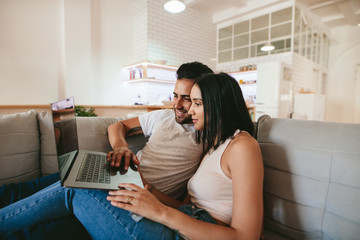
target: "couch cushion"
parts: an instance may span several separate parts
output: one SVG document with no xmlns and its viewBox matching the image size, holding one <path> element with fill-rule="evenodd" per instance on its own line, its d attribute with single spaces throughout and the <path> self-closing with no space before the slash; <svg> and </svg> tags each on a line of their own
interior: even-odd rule
<svg viewBox="0 0 360 240">
<path fill-rule="evenodd" d="M 94 151 L 107 152 L 112 149 L 109 143 L 107 132 L 107 127 L 111 124 L 119 121 L 125 118 L 101 117 L 77 117 L 76 119 L 78 136 L 79 140 L 79 148 L 85 150 L 90 150 Z"/>
<path fill-rule="evenodd" d="M 39 163 L 40 145 L 37 118 L 37 113 L 33 110 L 27 112 L 0 116 L 0 185 L 14 182 L 18 182 L 30 180 L 40 176 L 40 161 Z"/>
<path fill-rule="evenodd" d="M 53 173 L 58 172 L 58 166 L 56 149 L 53 123 L 51 114 L 47 112 L 43 111 L 38 114 L 38 118 L 40 133 L 41 149 L 40 153 L 41 165 L 41 171 L 42 177 Z"/>
<path fill-rule="evenodd" d="M 360 219 L 359 215 L 360 209 L 360 152 L 359 148 L 360 138 L 360 124 L 347 124 L 287 119 L 272 119 L 268 117 L 263 117 L 258 120 L 258 129 L 257 138 L 262 151 L 265 169 L 264 188 L 265 218 L 265 228 L 291 239 L 357 239 L 360 235 Z"/>
</svg>

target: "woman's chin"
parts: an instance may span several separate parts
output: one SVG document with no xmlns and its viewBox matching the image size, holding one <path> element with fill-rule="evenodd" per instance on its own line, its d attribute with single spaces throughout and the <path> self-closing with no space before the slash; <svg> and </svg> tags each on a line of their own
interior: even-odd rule
<svg viewBox="0 0 360 240">
<path fill-rule="evenodd" d="M 197 131 L 203 130 L 203 127 L 199 126 L 198 127 L 195 123 L 194 126 L 195 130 L 199 130 Z"/>
</svg>

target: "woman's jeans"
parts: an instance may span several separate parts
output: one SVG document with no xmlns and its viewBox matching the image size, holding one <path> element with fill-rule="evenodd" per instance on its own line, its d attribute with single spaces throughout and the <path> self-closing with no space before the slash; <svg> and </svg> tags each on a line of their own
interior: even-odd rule
<svg viewBox="0 0 360 240">
<path fill-rule="evenodd" d="M 84 189 L 72 189 L 61 187 L 60 183 L 58 182 L 37 193 L 0 210 L 0 235 L 1 235 L 40 223 L 65 217 L 74 214 L 86 229 L 92 239 L 182 239 L 180 235 L 175 231 L 165 226 L 134 214 L 125 210 L 113 206 L 105 199 L 108 195 L 108 191 Z M 182 206 L 180 210 L 198 219 L 205 221 L 214 223 L 214 221 L 207 212 L 192 205 Z"/>
</svg>

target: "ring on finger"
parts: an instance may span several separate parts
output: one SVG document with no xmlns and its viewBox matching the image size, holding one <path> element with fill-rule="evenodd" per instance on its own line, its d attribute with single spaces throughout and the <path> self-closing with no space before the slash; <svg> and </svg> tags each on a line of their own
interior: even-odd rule
<svg viewBox="0 0 360 240">
<path fill-rule="evenodd" d="M 130 204 L 132 202 L 133 198 L 134 197 L 129 196 L 127 199 L 127 203 Z"/>
</svg>

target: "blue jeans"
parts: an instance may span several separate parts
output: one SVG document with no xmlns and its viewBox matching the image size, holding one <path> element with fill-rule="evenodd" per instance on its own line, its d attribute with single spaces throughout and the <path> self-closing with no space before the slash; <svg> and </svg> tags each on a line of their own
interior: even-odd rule
<svg viewBox="0 0 360 240">
<path fill-rule="evenodd" d="M 182 239 L 182 237 L 175 231 L 163 225 L 145 218 L 140 217 L 122 209 L 114 207 L 106 199 L 108 192 L 106 191 L 85 189 L 70 189 L 61 187 L 59 183 L 55 183 L 41 191 L 23 200 L 17 202 L 0 210 L 0 235 L 46 221 L 62 218 L 74 214 L 87 230 L 92 239 Z M 205 211 L 192 206 L 183 206 L 180 210 L 201 220 L 210 222 L 214 222 L 210 215 Z"/>
<path fill-rule="evenodd" d="M 6 185 L 1 186 L 0 189 L 0 208 L 2 208 L 11 204 L 27 197 L 60 180 L 59 179 L 59 175 L 60 174 L 57 173 L 49 175 L 48 176 L 25 182 L 17 183 L 13 183 Z"/>
<path fill-rule="evenodd" d="M 67 240 L 76 239 L 90 239 L 90 238 L 86 231 L 74 215 L 63 218 L 59 218 L 54 221 L 45 222 L 10 233 L 0 235 L 0 239 L 13 239 L 11 240 L 20 239 L 62 239 L 66 238 Z M 36 193 L 59 180 L 59 174 L 55 172 L 55 174 L 29 181 L 20 183 L 13 183 L 6 185 L 0 186 L 0 208 L 3 208 L 18 201 L 26 198 Z"/>
</svg>

